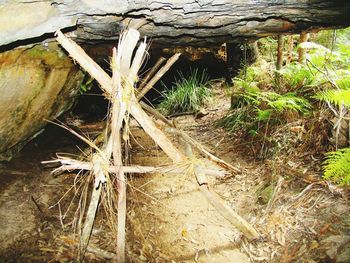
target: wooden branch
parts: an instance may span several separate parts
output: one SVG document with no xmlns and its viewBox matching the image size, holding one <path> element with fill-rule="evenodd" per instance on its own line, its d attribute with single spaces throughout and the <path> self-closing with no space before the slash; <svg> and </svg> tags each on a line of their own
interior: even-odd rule
<svg viewBox="0 0 350 263">
<path fill-rule="evenodd" d="M 95 246 L 88 245 L 86 249 L 86 251 L 96 255 L 97 257 L 107 259 L 112 259 L 112 260 L 116 259 L 116 255 L 115 254 L 97 247 Z M 59 239 L 61 239 L 65 244 L 72 245 L 75 247 L 79 247 L 79 241 L 76 240 L 67 236 L 60 236 Z"/>
<path fill-rule="evenodd" d="M 116 73 L 121 74 L 122 78 L 126 78 L 128 75 L 130 71 L 131 61 L 134 50 L 138 42 L 140 37 L 140 33 L 135 29 L 131 29 L 121 34 L 118 46 L 118 53 L 115 58 L 116 62 L 115 69 L 119 72 L 113 72 L 113 74 Z"/>
<path fill-rule="evenodd" d="M 209 149 L 194 139 L 189 136 L 188 134 L 183 131 L 176 128 L 174 124 L 170 121 L 158 111 L 155 109 L 142 102 L 140 102 L 141 106 L 147 111 L 151 114 L 158 119 L 159 119 L 169 126 L 170 127 L 164 130 L 182 137 L 184 140 L 188 141 L 191 145 L 195 147 L 205 155 L 211 160 L 215 162 L 224 168 L 229 170 L 232 172 L 237 173 L 241 173 L 240 169 L 228 163 L 212 154 L 210 149 Z"/>
<path fill-rule="evenodd" d="M 80 246 L 78 260 L 79 262 L 83 260 L 89 241 L 93 226 L 98 206 L 101 194 L 102 185 L 100 183 L 97 188 L 94 185 L 91 197 L 89 206 L 83 228 L 82 233 L 80 240 Z"/>
<path fill-rule="evenodd" d="M 117 167 L 115 166 L 109 166 L 107 171 L 110 173 L 117 173 L 121 168 L 124 173 L 142 174 L 147 173 L 153 173 L 172 174 L 177 175 L 175 174 L 180 174 L 186 172 L 188 165 L 185 161 L 181 164 L 177 163 L 176 165 L 170 165 L 157 167 L 149 166 L 142 166 L 138 165 Z M 86 162 L 78 160 L 66 158 L 61 158 L 63 159 L 58 159 L 50 161 L 46 161 L 42 162 L 43 164 L 48 163 L 58 163 L 56 162 L 62 163 L 60 167 L 52 171 L 53 174 L 56 170 L 61 171 L 86 170 L 93 170 L 93 164 L 89 162 Z M 204 168 L 205 174 L 212 176 L 220 177 L 224 177 L 226 174 L 224 170 L 220 170 L 211 168 Z"/>
<path fill-rule="evenodd" d="M 143 80 L 141 80 L 141 82 L 138 88 L 138 91 L 143 91 L 141 90 L 145 87 L 149 80 L 156 72 L 166 59 L 164 57 L 160 57 L 156 63 L 152 68 L 147 74 Z"/>
<path fill-rule="evenodd" d="M 204 170 L 199 163 L 195 163 L 195 176 L 201 192 L 217 211 L 227 220 L 234 226 L 244 234 L 248 239 L 252 240 L 256 239 L 260 236 L 255 229 L 244 219 L 241 217 L 228 206 L 224 204 L 220 197 L 214 192 L 208 189 L 210 188 L 205 175 Z M 185 147 L 186 156 L 193 159 L 193 154 L 191 146 L 187 141 L 183 140 Z"/>
<path fill-rule="evenodd" d="M 159 119 L 169 126 L 170 127 L 164 130 L 182 137 L 184 140 L 188 141 L 191 145 L 195 147 L 205 155 L 211 160 L 215 162 L 219 165 L 226 169 L 230 170 L 232 172 L 237 173 L 241 173 L 240 169 L 228 163 L 212 154 L 210 149 L 209 149 L 194 139 L 189 136 L 188 134 L 183 131 L 176 128 L 174 124 L 170 121 L 158 111 L 155 109 L 142 102 L 140 102 L 141 106 L 147 111 L 151 114 L 158 119 Z"/>
<path fill-rule="evenodd" d="M 146 132 L 174 162 L 179 162 L 185 159 L 182 153 L 178 150 L 161 130 L 157 128 L 150 117 L 142 110 L 141 106 L 137 103 L 135 98 L 132 102 L 130 108 L 130 112 L 133 116 Z"/>
<path fill-rule="evenodd" d="M 118 199 L 117 208 L 118 209 L 117 216 L 117 246 L 116 250 L 117 254 L 117 263 L 125 263 L 125 231 L 126 209 L 126 185 L 124 173 L 120 168 L 122 166 L 121 132 L 124 118 L 127 110 L 127 106 L 123 99 L 124 95 L 124 87 L 122 87 L 122 73 L 125 77 L 129 72 L 130 62 L 133 50 L 138 40 L 139 35 L 135 35 L 136 40 L 133 38 L 129 40 L 128 36 L 133 36 L 125 33 L 122 37 L 118 47 L 118 57 L 115 47 L 113 50 L 113 54 L 111 66 L 113 74 L 112 82 L 113 81 L 114 94 L 112 102 L 112 113 L 111 134 L 113 154 L 113 161 L 115 166 L 119 168 L 116 172 L 117 178 Z M 124 52 L 124 47 L 127 46 L 126 40 L 131 41 L 130 45 L 134 45 L 132 49 L 126 49 Z"/>
<path fill-rule="evenodd" d="M 200 186 L 200 191 L 220 214 L 234 226 L 238 229 L 250 240 L 254 240 L 258 238 L 259 236 L 258 232 L 244 219 L 223 202 L 223 201 L 217 194 L 212 191 L 210 191 L 207 185 L 204 185 Z"/>
<path fill-rule="evenodd" d="M 174 124 L 158 111 L 152 107 L 148 105 L 142 101 L 138 102 L 140 103 L 141 107 L 149 113 L 156 117 L 158 119 L 162 121 L 166 124 L 171 127 L 175 127 Z"/>
<path fill-rule="evenodd" d="M 111 79 L 105 71 L 93 60 L 86 54 L 84 50 L 73 41 L 69 39 L 59 30 L 55 32 L 57 36 L 56 39 L 69 54 L 71 57 L 79 63 L 81 67 L 85 69 L 93 78 L 97 80 L 103 90 L 109 94 L 111 93 L 112 89 L 112 84 Z"/>
<path fill-rule="evenodd" d="M 177 61 L 181 54 L 182 53 L 176 53 L 169 59 L 168 60 L 166 64 L 159 70 L 147 84 L 141 91 L 140 89 L 138 96 L 137 94 L 137 99 L 140 100 L 149 90 L 153 88 L 154 84 L 166 73 L 173 64 Z"/>
<path fill-rule="evenodd" d="M 183 131 L 179 130 L 175 128 L 167 128 L 166 131 L 177 135 L 182 137 L 185 141 L 189 143 L 196 148 L 210 159 L 226 169 L 227 169 L 235 173 L 241 173 L 241 170 L 228 163 L 212 154 L 209 149 L 208 149 L 192 138 L 187 134 Z"/>
</svg>

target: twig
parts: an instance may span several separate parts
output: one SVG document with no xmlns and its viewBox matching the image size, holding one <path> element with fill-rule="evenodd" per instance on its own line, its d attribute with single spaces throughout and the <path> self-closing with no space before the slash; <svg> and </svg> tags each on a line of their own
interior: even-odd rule
<svg viewBox="0 0 350 263">
<path fill-rule="evenodd" d="M 145 87 L 149 80 L 156 72 L 166 59 L 164 57 L 160 57 L 156 63 L 152 68 L 147 74 L 146 76 L 141 82 L 138 88 L 139 91 L 143 91 L 141 90 Z"/>
<path fill-rule="evenodd" d="M 42 210 L 38 203 L 36 201 L 34 197 L 32 196 L 31 195 L 31 200 L 32 200 L 36 207 L 43 216 L 45 216 L 45 214 Z"/>
<path fill-rule="evenodd" d="M 182 138 L 196 148 L 205 155 L 211 160 L 217 163 L 223 167 L 235 173 L 241 173 L 241 170 L 235 167 L 221 159 L 212 154 L 209 149 L 208 149 L 192 138 L 187 134 L 183 131 L 179 130 L 175 128 L 167 128 L 166 131 L 175 134 L 182 137 Z"/>
<path fill-rule="evenodd" d="M 111 93 L 112 89 L 112 83 L 110 78 L 106 72 L 95 62 L 86 54 L 84 50 L 73 41 L 64 36 L 64 34 L 59 30 L 55 32 L 57 36 L 56 39 L 62 46 L 72 57 L 75 60 L 95 79 L 100 83 L 102 89 L 108 93 Z"/>
<path fill-rule="evenodd" d="M 131 105 L 130 110 L 130 112 L 133 116 L 138 122 L 149 136 L 151 137 L 174 162 L 180 162 L 185 159 L 184 158 L 183 154 L 178 150 L 161 130 L 157 128 L 150 117 L 144 112 L 139 104 L 134 101 Z"/>
<path fill-rule="evenodd" d="M 138 96 L 137 94 L 137 99 L 140 100 L 154 85 L 169 69 L 178 59 L 180 57 L 181 53 L 176 53 L 169 59 L 168 60 L 164 66 L 158 71 L 142 90 L 140 90 Z"/>
<path fill-rule="evenodd" d="M 80 245 L 78 261 L 82 261 L 85 255 L 86 249 L 88 245 L 94 222 L 96 213 L 97 211 L 99 201 L 101 194 L 102 185 L 101 184 L 97 187 L 99 188 L 93 187 L 92 197 L 91 195 L 91 197 L 89 207 L 86 215 L 86 219 L 84 223 L 84 226 L 80 240 Z"/>
</svg>

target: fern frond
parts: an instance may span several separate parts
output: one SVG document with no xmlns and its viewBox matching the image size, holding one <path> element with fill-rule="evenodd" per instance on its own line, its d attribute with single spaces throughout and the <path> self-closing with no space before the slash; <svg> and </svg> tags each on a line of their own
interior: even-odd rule
<svg viewBox="0 0 350 263">
<path fill-rule="evenodd" d="M 322 176 L 326 179 L 330 179 L 335 182 L 341 184 L 350 185 L 350 148 L 345 148 L 339 150 L 335 152 L 330 152 L 326 154 L 326 159 L 323 163 L 324 176 Z"/>
<path fill-rule="evenodd" d="M 338 72 L 337 73 L 338 77 L 339 76 L 337 80 L 335 81 L 338 87 L 343 90 L 350 90 L 350 73 L 349 71 L 345 71 L 345 74 L 347 73 L 347 75 L 343 76 Z M 344 72 L 342 72 L 343 73 L 344 75 Z"/>
<path fill-rule="evenodd" d="M 313 95 L 313 97 L 318 100 L 331 103 L 338 106 L 342 105 L 342 104 L 347 107 L 350 107 L 350 90 L 339 90 L 332 89 L 328 90 L 318 92 L 314 97 Z"/>
<path fill-rule="evenodd" d="M 296 63 L 291 63 L 287 65 L 279 71 L 277 72 L 281 75 L 282 75 L 285 80 L 290 86 L 292 89 L 296 89 L 305 86 L 303 87 L 310 86 L 316 86 L 320 84 L 323 80 L 318 71 L 311 69 L 304 65 L 294 62 Z"/>
<path fill-rule="evenodd" d="M 266 102 L 269 107 L 279 112 L 281 112 L 285 110 L 297 111 L 298 112 L 305 113 L 309 111 L 310 108 L 311 110 L 311 105 L 306 99 L 301 97 L 297 97 L 294 93 L 287 93 L 282 95 L 274 92 L 262 92 L 255 94 L 257 100 Z"/>
</svg>

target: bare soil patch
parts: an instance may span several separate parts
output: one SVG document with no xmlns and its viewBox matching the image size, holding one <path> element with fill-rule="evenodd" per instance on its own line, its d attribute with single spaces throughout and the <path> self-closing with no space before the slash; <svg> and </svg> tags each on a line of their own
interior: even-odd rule
<svg viewBox="0 0 350 263">
<path fill-rule="evenodd" d="M 194 178 L 185 174 L 174 175 L 148 174 L 128 177 L 127 232 L 127 258 L 129 262 L 345 262 L 349 262 L 350 232 L 350 209 L 347 192 L 321 180 L 318 173 L 311 167 L 317 164 L 300 159 L 289 160 L 279 159 L 260 161 L 255 160 L 251 150 L 231 134 L 214 125 L 215 121 L 222 117 L 230 105 L 229 98 L 223 94 L 222 87 L 216 87 L 213 101 L 206 110 L 209 114 L 197 120 L 194 116 L 181 116 L 174 118 L 176 124 L 205 145 L 214 150 L 216 155 L 242 169 L 242 174 L 220 178 L 210 178 L 212 188 L 230 206 L 256 228 L 262 237 L 251 243 L 213 208 L 202 195 Z M 60 220 L 60 209 L 54 205 L 59 199 L 74 183 L 74 175 L 62 175 L 56 178 L 40 165 L 41 161 L 50 159 L 60 147 L 52 142 L 63 140 L 57 137 L 50 137 L 51 147 L 42 147 L 47 143 L 34 142 L 17 158 L 10 163 L 3 165 L 0 174 L 2 182 L 0 197 L 0 262 L 68 262 L 74 260 L 76 244 L 74 231 L 68 227 L 63 229 Z M 143 165 L 163 165 L 171 162 L 147 135 L 135 125 L 132 129 L 133 145 L 131 152 L 132 163 Z M 112 253 L 116 239 L 110 234 L 103 211 L 100 211 L 91 239 L 90 245 Z M 89 252 L 86 258 L 86 262 L 107 262 L 106 254 Z M 66 143 L 66 152 L 76 147 L 76 141 L 69 139 Z M 68 196 L 62 205 L 67 206 L 70 200 Z M 173 138 L 175 143 L 181 148 L 180 143 Z M 66 222 L 73 216 L 68 214 Z M 67 207 L 60 207 L 62 212 Z"/>
</svg>

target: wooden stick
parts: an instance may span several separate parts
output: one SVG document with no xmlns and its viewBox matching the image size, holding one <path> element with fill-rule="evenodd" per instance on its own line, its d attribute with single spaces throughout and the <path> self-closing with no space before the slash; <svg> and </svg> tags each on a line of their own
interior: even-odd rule
<svg viewBox="0 0 350 263">
<path fill-rule="evenodd" d="M 228 163 L 212 154 L 209 149 L 201 144 L 197 141 L 189 136 L 188 134 L 183 131 L 180 130 L 173 127 L 165 129 L 166 131 L 177 135 L 182 137 L 185 141 L 189 143 L 196 148 L 205 155 L 211 160 L 217 163 L 221 166 L 235 173 L 241 173 L 241 170 Z"/>
<path fill-rule="evenodd" d="M 134 29 L 130 29 L 122 34 L 119 41 L 118 48 L 118 54 L 116 54 L 115 59 L 117 64 L 114 67 L 122 77 L 122 78 L 126 78 L 128 75 L 130 71 L 131 64 L 131 60 L 133 53 L 134 50 L 138 42 L 140 37 L 140 33 L 136 30 Z"/>
<path fill-rule="evenodd" d="M 232 165 L 217 157 L 211 153 L 211 150 L 204 146 L 196 140 L 191 137 L 185 132 L 176 128 L 173 122 L 170 121 L 158 111 L 155 109 L 149 106 L 143 102 L 140 102 L 141 106 L 147 111 L 151 114 L 158 119 L 159 119 L 169 126 L 170 127 L 164 130 L 182 137 L 184 140 L 188 141 L 191 145 L 195 147 L 201 152 L 205 155 L 211 160 L 215 162 L 224 168 L 229 170 L 232 172 L 237 173 L 241 173 L 240 169 Z"/>
<path fill-rule="evenodd" d="M 210 191 L 207 185 L 201 185 L 200 187 L 200 191 L 220 214 L 234 226 L 238 229 L 250 240 L 254 240 L 258 238 L 259 236 L 258 232 L 244 219 L 241 217 L 228 206 L 224 203 L 222 199 L 215 193 L 212 191 Z"/>
<path fill-rule="evenodd" d="M 141 82 L 138 88 L 138 91 L 143 91 L 141 90 L 145 87 L 149 80 L 156 72 L 166 59 L 164 57 L 160 57 L 156 63 Z"/>
<path fill-rule="evenodd" d="M 106 259 L 116 259 L 116 254 L 110 252 L 102 249 L 95 246 L 88 245 L 86 249 L 86 251 L 94 254 L 98 257 Z M 64 242 L 67 244 L 71 244 L 75 247 L 79 247 L 79 242 L 72 238 L 70 238 L 66 236 L 60 236 L 59 238 Z"/>
<path fill-rule="evenodd" d="M 137 97 L 138 100 L 140 100 L 154 85 L 169 69 L 178 59 L 180 57 L 181 53 L 176 53 L 169 59 L 168 60 L 166 64 L 159 70 L 147 84 L 139 93 Z"/>
<path fill-rule="evenodd" d="M 188 167 L 188 163 L 184 162 L 182 163 L 178 163 L 175 165 L 170 165 L 157 167 L 149 166 L 142 166 L 138 165 L 117 167 L 115 166 L 109 166 L 107 170 L 109 174 L 110 173 L 117 173 L 121 168 L 124 173 L 131 173 L 136 174 L 151 173 L 174 174 L 180 174 L 185 172 Z M 50 161 L 45 161 L 41 163 L 53 163 L 60 162 L 61 166 L 51 172 L 53 173 L 57 170 L 62 171 L 85 170 L 93 170 L 93 163 L 67 158 L 63 158 Z M 203 170 L 205 174 L 212 176 L 220 177 L 224 177 L 226 174 L 224 170 L 220 170 L 212 168 L 208 168 L 204 167 Z"/>
<path fill-rule="evenodd" d="M 122 77 L 121 74 L 129 74 L 128 69 L 124 68 L 123 71 L 118 69 L 125 67 L 130 67 L 131 54 L 134 49 L 127 49 L 128 53 L 124 53 L 117 57 L 116 49 L 114 47 L 113 52 L 112 64 L 114 95 L 112 102 L 112 114 L 111 137 L 113 141 L 113 159 L 115 167 L 122 167 L 121 132 L 123 121 L 127 110 L 127 106 L 123 99 L 124 95 L 124 89 L 121 82 Z M 116 172 L 117 178 L 118 200 L 117 209 L 118 207 L 117 222 L 117 263 L 125 263 L 125 231 L 126 209 L 126 185 L 124 173 L 120 168 Z M 119 43 L 118 52 L 123 52 L 123 48 L 125 45 L 122 38 L 121 42 Z M 133 38 L 129 41 L 136 45 L 139 36 L 135 35 L 137 39 L 135 43 Z M 128 35 L 124 38 L 127 39 Z"/>
<path fill-rule="evenodd" d="M 200 164 L 196 163 L 195 166 L 195 176 L 201 192 L 217 211 L 234 226 L 244 234 L 248 239 L 252 240 L 256 239 L 260 236 L 255 229 L 244 219 L 241 217 L 223 202 L 219 196 L 214 192 L 209 190 L 209 185 L 206 178 L 204 171 Z M 193 159 L 193 154 L 191 146 L 187 141 L 183 139 L 184 145 L 185 143 L 186 156 Z"/>
<path fill-rule="evenodd" d="M 75 60 L 79 63 L 81 67 L 85 69 L 93 78 L 97 80 L 103 90 L 109 94 L 111 93 L 112 89 L 112 84 L 111 79 L 105 71 L 93 60 L 88 56 L 82 48 L 73 41 L 69 39 L 59 30 L 55 32 L 57 36 L 56 39 L 69 54 Z"/>
<path fill-rule="evenodd" d="M 94 185 L 90 201 L 89 207 L 87 212 L 82 233 L 80 240 L 80 246 L 78 260 L 79 262 L 83 260 L 89 241 L 93 226 L 101 194 L 102 185 L 98 185 L 97 189 Z"/>
<path fill-rule="evenodd" d="M 146 132 L 161 148 L 174 162 L 179 162 L 185 159 L 182 153 L 178 150 L 161 130 L 157 128 L 150 117 L 144 112 L 139 103 L 135 101 L 137 99 L 134 99 L 130 107 L 130 112 L 133 116 Z"/>
<path fill-rule="evenodd" d="M 174 124 L 164 116 L 158 111 L 145 103 L 142 101 L 138 102 L 140 103 L 141 107 L 149 113 L 156 117 L 158 119 L 159 119 L 168 125 L 168 126 L 173 127 L 174 127 Z"/>
</svg>

